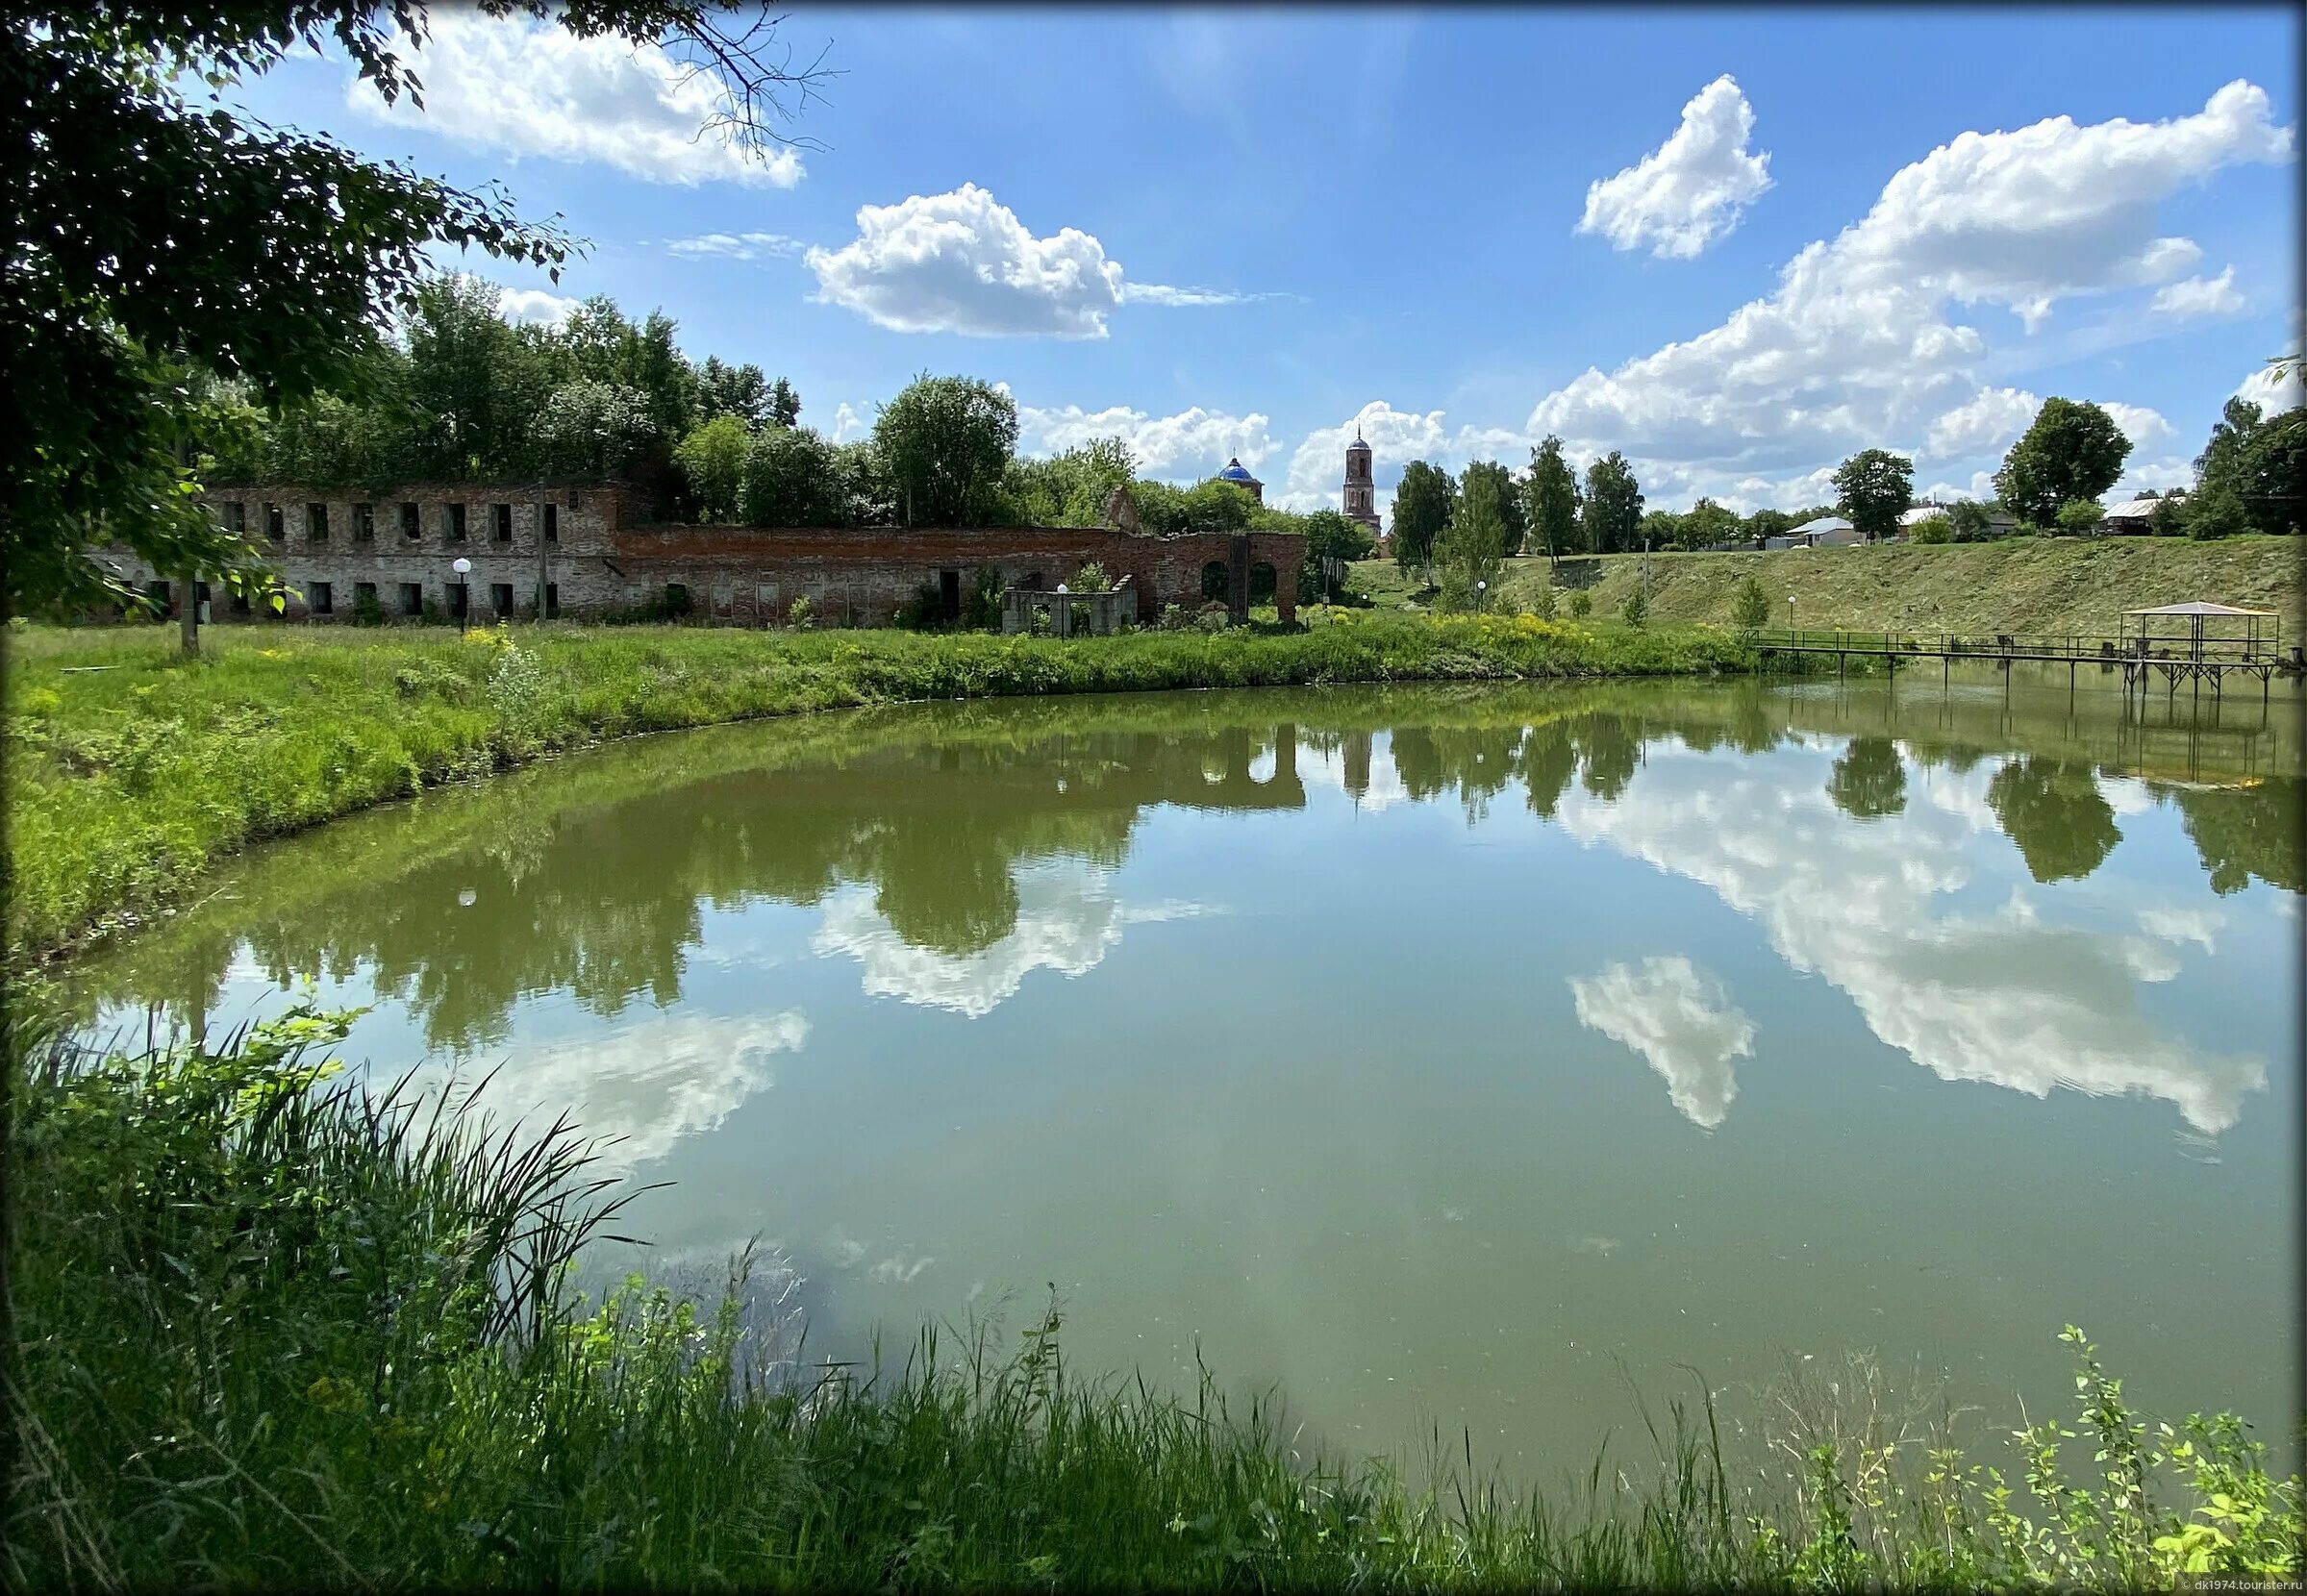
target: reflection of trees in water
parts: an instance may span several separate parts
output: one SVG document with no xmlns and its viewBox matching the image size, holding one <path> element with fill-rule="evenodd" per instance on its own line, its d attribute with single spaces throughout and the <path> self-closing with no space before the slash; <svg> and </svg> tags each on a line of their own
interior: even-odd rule
<svg viewBox="0 0 2307 1596">
<path fill-rule="evenodd" d="M 1455 796 L 1471 822 L 1519 780 L 1532 812 L 1552 819 L 1574 783 L 1606 803 L 1626 794 L 1648 742 L 1671 736 L 1692 750 L 1768 751 L 1800 727 L 1848 737 L 1828 788 L 1847 814 L 1893 814 L 1905 800 L 1906 758 L 1961 771 L 2014 745 L 1992 725 L 1867 723 L 1851 706 L 1733 686 L 1671 697 L 1656 688 L 1422 690 L 1406 695 L 1339 688 L 1288 701 L 1316 727 L 1276 720 L 1274 697 L 1209 695 L 964 706 L 788 729 L 781 744 L 716 733 L 621 751 L 565 772 L 518 775 L 479 794 L 374 818 L 265 856 L 238 903 L 181 917 L 108 959 L 82 999 L 162 1003 L 186 1015 L 212 1010 L 237 957 L 282 982 L 311 972 L 369 976 L 412 1010 L 434 1045 L 469 1049 L 499 1044 L 521 997 L 564 988 L 593 1013 L 677 1001 L 706 905 L 729 909 L 758 898 L 818 907 L 846 883 L 870 884 L 874 908 L 898 942 L 954 960 L 983 954 L 1020 926 L 1019 865 L 1062 859 L 1117 867 L 1147 805 L 1237 810 L 1302 807 L 1298 762 L 1334 757 L 1348 793 L 1369 790 L 1374 735 L 1383 733 L 1403 792 L 1424 802 Z M 2119 835 L 2091 772 L 2099 747 L 2025 727 L 2024 753 L 1995 775 L 1987 801 L 2038 882 L 2076 879 L 2098 867 Z M 2252 877 L 2303 890 L 2297 779 L 2284 777 L 2250 791 L 2176 790 L 2176 802 L 2217 890 L 2235 891 Z"/>
<path fill-rule="evenodd" d="M 2043 884 L 2086 877 L 2102 863 L 2120 837 L 2112 808 L 2098 789 L 2091 765 L 2029 755 L 2008 761 L 1990 781 L 1986 797 L 2003 829 L 2019 851 L 2034 880 Z"/>
<path fill-rule="evenodd" d="M 1873 819 L 1898 814 L 1906 806 L 1906 773 L 1895 744 L 1887 736 L 1862 736 L 1852 738 L 1834 765 L 1826 788 L 1835 805 L 1855 819 Z"/>
<path fill-rule="evenodd" d="M 2291 892 L 2307 892 L 2307 832 L 2303 832 L 2301 807 L 2307 799 L 2297 779 L 2276 777 L 2252 789 L 2182 789 L 2175 795 L 2186 831 L 2197 848 L 2214 890 L 2223 895 L 2241 890 L 2253 876 Z"/>
</svg>

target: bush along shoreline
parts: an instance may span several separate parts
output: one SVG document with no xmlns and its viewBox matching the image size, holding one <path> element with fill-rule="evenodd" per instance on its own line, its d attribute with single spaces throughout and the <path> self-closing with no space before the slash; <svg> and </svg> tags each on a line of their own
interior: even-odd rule
<svg viewBox="0 0 2307 1596">
<path fill-rule="evenodd" d="M 1439 1442 L 1412 1480 L 1386 1463 L 1298 1454 L 1274 1401 L 1228 1405 L 1210 1380 L 1179 1398 L 1066 1366 L 1057 1305 L 1020 1334 L 923 1333 L 907 1358 L 860 1371 L 768 1360 L 747 1323 L 741 1259 L 720 1302 L 689 1301 L 638 1278 L 597 1302 L 570 1292 L 570 1262 L 619 1207 L 576 1128 L 559 1121 L 534 1140 L 427 1100 L 355 1085 L 326 1055 L 351 1017 L 305 1007 L 217 1045 L 103 1055 L 10 1017 L 11 1325 L 6 1403 L 16 1448 L 6 1512 L 5 1576 L 12 1588 L 494 1586 L 1642 1588 L 2169 1588 L 2188 1578 L 2295 1579 L 2303 1525 L 2298 1479 L 2270 1479 L 2261 1447 L 2226 1413 L 2160 1425 L 2133 1411 L 2079 1330 L 2065 1332 L 2076 1367 L 2076 1412 L 2008 1430 L 1973 1456 L 1954 1435 L 1827 1402 L 1767 1431 L 1769 1467 L 1731 1455 L 1722 1436 L 1744 1429 L 1705 1391 L 1653 1422 L 1643 1460 L 1605 1459 L 1556 1492 L 1520 1488 Z"/>
<path fill-rule="evenodd" d="M 918 700 L 1342 683 L 1561 679 L 1751 671 L 1755 654 L 1736 634 L 1708 628 L 1643 629 L 1508 615 L 1426 617 L 1335 611 L 1305 629 L 1152 630 L 1090 639 L 892 632 L 751 632 L 665 627 L 503 627 L 464 635 L 429 629 L 211 629 L 199 658 L 179 659 L 169 638 L 144 631 L 13 629 L 8 675 L 9 967 L 22 970 L 184 901 L 212 861 L 245 846 L 424 790 L 620 736 L 792 713 Z"/>
</svg>

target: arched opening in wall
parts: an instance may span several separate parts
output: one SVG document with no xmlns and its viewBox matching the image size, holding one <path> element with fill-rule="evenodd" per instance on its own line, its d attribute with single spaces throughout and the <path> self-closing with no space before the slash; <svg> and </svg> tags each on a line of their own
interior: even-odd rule
<svg viewBox="0 0 2307 1596">
<path fill-rule="evenodd" d="M 1277 572 L 1271 562 L 1257 562 L 1250 567 L 1248 586 L 1248 603 L 1252 606 L 1274 604 L 1277 586 Z"/>
<path fill-rule="evenodd" d="M 1220 561 L 1210 561 L 1203 565 L 1200 578 L 1200 593 L 1203 600 L 1225 600 L 1229 597 L 1230 574 L 1227 562 Z"/>
</svg>

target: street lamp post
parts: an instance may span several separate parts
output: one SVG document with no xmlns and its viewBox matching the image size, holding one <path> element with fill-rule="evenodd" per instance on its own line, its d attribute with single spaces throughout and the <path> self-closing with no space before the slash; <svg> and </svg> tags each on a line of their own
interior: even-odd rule
<svg viewBox="0 0 2307 1596">
<path fill-rule="evenodd" d="M 1795 626 L 1795 595 L 1791 592 L 1788 596 L 1790 622 L 1790 634 L 1793 633 Z"/>
<path fill-rule="evenodd" d="M 465 581 L 471 569 L 471 562 L 468 558 L 459 556 L 452 563 L 452 568 L 460 579 L 460 586 L 464 587 L 464 602 L 459 617 L 461 639 L 469 636 L 469 622 L 471 604 L 469 586 Z"/>
<path fill-rule="evenodd" d="M 1477 604 L 1478 611 L 1486 611 L 1487 580 L 1477 582 Z"/>
</svg>

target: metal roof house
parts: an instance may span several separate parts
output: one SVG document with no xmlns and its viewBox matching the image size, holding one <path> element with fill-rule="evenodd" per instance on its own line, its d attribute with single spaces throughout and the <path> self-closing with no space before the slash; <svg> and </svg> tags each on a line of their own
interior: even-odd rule
<svg viewBox="0 0 2307 1596">
<path fill-rule="evenodd" d="M 1841 517 L 1823 515 L 1793 529 L 1787 535 L 1791 543 L 1808 547 L 1855 545 L 1861 540 L 1852 522 Z"/>
<path fill-rule="evenodd" d="M 2155 497 L 2141 497 L 2107 508 L 2097 530 L 2106 534 L 2142 534 L 2151 532 L 2154 514 L 2167 500 Z"/>
</svg>

